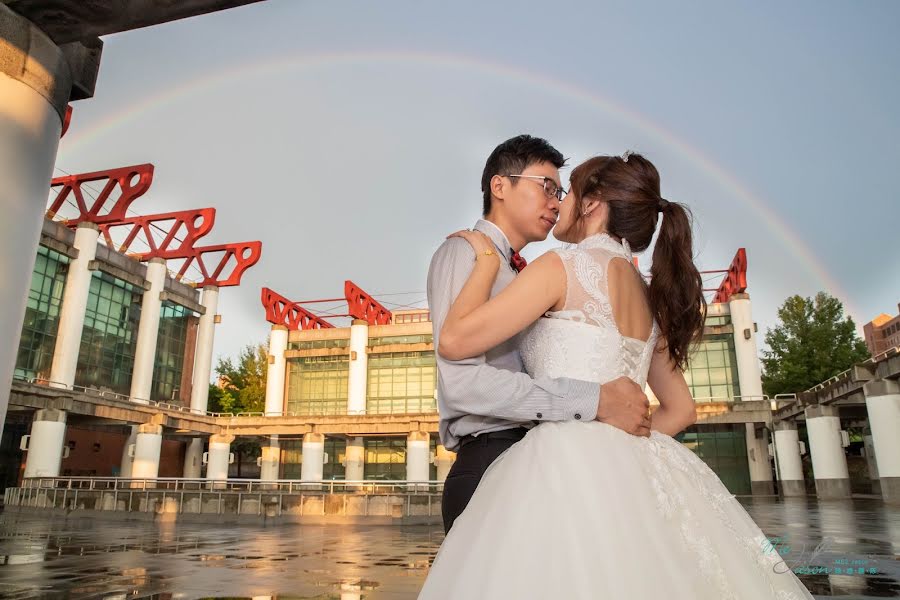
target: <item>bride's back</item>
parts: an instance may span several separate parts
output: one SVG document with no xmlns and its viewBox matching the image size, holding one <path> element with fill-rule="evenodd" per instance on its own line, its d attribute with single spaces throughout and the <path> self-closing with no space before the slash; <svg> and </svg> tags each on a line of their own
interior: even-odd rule
<svg viewBox="0 0 900 600">
<path fill-rule="evenodd" d="M 567 276 L 566 299 L 560 310 L 550 311 L 527 331 L 522 344 L 522 356 L 527 370 L 532 376 L 565 377 L 604 383 L 620 376 L 630 377 L 640 385 L 644 385 L 657 332 L 648 303 L 646 285 L 634 267 L 629 249 L 606 234 L 596 234 L 585 239 L 574 248 L 554 250 L 562 260 Z"/>
</svg>

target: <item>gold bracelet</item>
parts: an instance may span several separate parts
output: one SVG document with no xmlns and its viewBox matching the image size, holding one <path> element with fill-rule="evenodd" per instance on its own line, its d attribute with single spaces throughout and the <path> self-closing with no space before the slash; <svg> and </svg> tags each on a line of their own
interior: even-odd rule
<svg viewBox="0 0 900 600">
<path fill-rule="evenodd" d="M 484 256 L 492 256 L 496 254 L 492 251 L 492 250 L 488 249 L 476 255 L 476 260 L 481 257 Z"/>
</svg>

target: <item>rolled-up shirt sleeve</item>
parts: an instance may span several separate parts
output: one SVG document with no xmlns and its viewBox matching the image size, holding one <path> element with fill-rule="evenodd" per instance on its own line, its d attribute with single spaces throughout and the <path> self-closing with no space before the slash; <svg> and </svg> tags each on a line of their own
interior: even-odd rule
<svg viewBox="0 0 900 600">
<path fill-rule="evenodd" d="M 463 238 L 450 238 L 442 244 L 433 257 L 428 273 L 427 294 L 433 327 L 435 354 L 440 385 L 442 418 L 451 419 L 466 414 L 505 419 L 512 421 L 560 421 L 578 419 L 588 421 L 595 419 L 600 399 L 600 384 L 567 378 L 532 378 L 526 373 L 499 369 L 488 364 L 484 355 L 456 361 L 443 359 L 437 352 L 440 330 L 452 304 L 466 282 L 474 265 L 475 252 Z"/>
</svg>

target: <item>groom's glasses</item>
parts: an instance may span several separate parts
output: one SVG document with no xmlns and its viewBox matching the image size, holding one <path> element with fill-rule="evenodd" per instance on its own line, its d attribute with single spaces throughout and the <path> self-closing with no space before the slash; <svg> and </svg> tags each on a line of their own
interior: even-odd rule
<svg viewBox="0 0 900 600">
<path fill-rule="evenodd" d="M 551 178 L 544 176 L 539 176 L 516 174 L 506 175 L 511 178 L 522 178 L 530 180 L 536 183 L 541 182 L 545 195 L 549 198 L 555 197 L 560 203 L 567 192 L 562 188 Z"/>
</svg>

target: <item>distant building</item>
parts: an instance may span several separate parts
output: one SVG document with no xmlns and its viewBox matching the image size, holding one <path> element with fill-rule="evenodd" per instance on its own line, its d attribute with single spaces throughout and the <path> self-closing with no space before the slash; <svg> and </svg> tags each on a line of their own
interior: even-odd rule
<svg viewBox="0 0 900 600">
<path fill-rule="evenodd" d="M 866 344 L 872 356 L 874 356 L 900 345 L 900 314 L 892 317 L 889 315 L 882 313 L 868 323 L 864 325 L 864 334 Z M 898 312 L 900 312 L 900 304 L 898 304 Z"/>
</svg>

